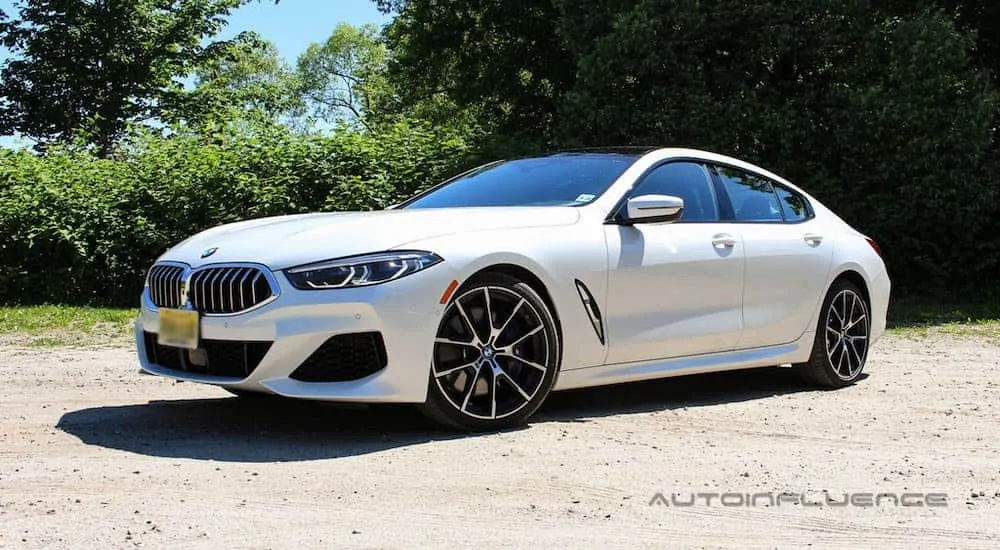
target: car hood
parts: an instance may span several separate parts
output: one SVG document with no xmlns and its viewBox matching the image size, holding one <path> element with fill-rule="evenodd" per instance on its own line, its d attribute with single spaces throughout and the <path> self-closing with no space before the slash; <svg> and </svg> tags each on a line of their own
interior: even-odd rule
<svg viewBox="0 0 1000 550">
<path fill-rule="evenodd" d="M 460 232 L 567 225 L 575 223 L 579 218 L 579 210 L 571 207 L 492 207 L 488 208 L 451 208 L 308 214 L 263 218 L 220 226 L 195 235 L 167 251 L 160 259 L 183 262 L 193 266 L 227 262 L 256 262 L 277 270 L 316 261 L 387 250 L 425 239 Z"/>
</svg>

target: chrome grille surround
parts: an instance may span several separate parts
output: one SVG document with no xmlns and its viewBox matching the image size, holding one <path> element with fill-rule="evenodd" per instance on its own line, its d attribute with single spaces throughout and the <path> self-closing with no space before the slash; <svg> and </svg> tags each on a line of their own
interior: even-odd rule
<svg viewBox="0 0 1000 550">
<path fill-rule="evenodd" d="M 161 307 L 191 309 L 196 310 L 207 316 L 238 315 L 264 306 L 279 297 L 279 286 L 271 271 L 262 265 L 251 263 L 228 263 L 208 264 L 194 268 L 180 262 L 160 261 L 150 268 L 143 297 L 146 307 L 154 311 Z"/>
</svg>

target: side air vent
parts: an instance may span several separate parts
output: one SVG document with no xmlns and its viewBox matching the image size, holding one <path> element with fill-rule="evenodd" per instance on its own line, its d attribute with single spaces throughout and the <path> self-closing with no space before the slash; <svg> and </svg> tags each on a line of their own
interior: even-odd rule
<svg viewBox="0 0 1000 550">
<path fill-rule="evenodd" d="M 575 285 L 584 307 L 600 342 L 603 346 L 605 343 L 605 335 L 601 313 L 595 299 L 586 285 L 581 280 L 575 280 Z"/>
</svg>

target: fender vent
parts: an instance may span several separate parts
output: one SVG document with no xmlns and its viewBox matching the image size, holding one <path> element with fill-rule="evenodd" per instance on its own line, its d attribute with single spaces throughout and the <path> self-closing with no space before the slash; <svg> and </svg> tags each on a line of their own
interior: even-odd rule
<svg viewBox="0 0 1000 550">
<path fill-rule="evenodd" d="M 585 284 L 579 280 L 575 280 L 575 285 L 584 307 L 600 342 L 603 346 L 605 343 L 605 335 L 601 313 L 595 299 Z"/>
</svg>

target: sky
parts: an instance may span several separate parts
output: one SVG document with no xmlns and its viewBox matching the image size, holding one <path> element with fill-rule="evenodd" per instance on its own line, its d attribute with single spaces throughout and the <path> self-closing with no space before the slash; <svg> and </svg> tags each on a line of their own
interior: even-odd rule
<svg viewBox="0 0 1000 550">
<path fill-rule="evenodd" d="M 324 41 L 338 24 L 344 22 L 354 25 L 373 23 L 379 26 L 388 23 L 389 18 L 378 11 L 373 0 L 282 0 L 276 6 L 272 0 L 256 0 L 234 13 L 223 36 L 227 38 L 243 31 L 256 31 L 265 38 L 275 43 L 282 56 L 289 62 L 294 62 L 298 55 L 303 52 L 310 43 Z M 1 5 L 8 0 L 0 0 Z"/>
</svg>

